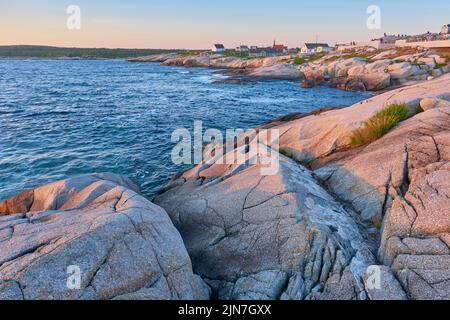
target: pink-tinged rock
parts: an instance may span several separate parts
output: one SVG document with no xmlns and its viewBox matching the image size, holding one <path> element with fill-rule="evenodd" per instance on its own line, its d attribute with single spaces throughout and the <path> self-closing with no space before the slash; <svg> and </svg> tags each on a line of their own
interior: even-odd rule
<svg viewBox="0 0 450 320">
<path fill-rule="evenodd" d="M 209 299 L 209 290 L 202 280 L 192 272 L 191 262 L 180 236 L 164 210 L 142 197 L 137 191 L 136 185 L 126 178 L 111 174 L 97 174 L 76 177 L 44 186 L 10 199 L 0 205 L 0 212 L 9 213 L 0 217 L 0 299 L 25 300 L 72 300 L 85 299 L 89 300 L 124 299 L 162 300 L 173 299 Z M 79 276 L 80 283 L 75 279 Z M 20 213 L 23 208 L 29 208 Z"/>
</svg>

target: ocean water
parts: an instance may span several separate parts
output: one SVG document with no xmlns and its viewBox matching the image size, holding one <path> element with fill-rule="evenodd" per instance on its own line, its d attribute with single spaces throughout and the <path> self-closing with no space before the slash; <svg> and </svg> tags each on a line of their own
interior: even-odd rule
<svg viewBox="0 0 450 320">
<path fill-rule="evenodd" d="M 251 128 L 276 117 L 294 112 L 309 112 L 317 108 L 347 106 L 371 96 L 367 93 L 346 92 L 328 88 L 302 89 L 296 82 L 282 81 L 263 81 L 244 85 L 212 83 L 219 77 L 214 70 L 177 67 L 167 67 L 154 63 L 139 64 L 118 60 L 91 61 L 23 60 L 0 60 L 0 200 L 33 187 L 84 173 L 101 172 L 112 172 L 129 176 L 141 185 L 144 194 L 150 197 L 176 173 L 186 168 L 172 164 L 170 154 L 172 149 L 171 134 L 176 128 L 186 128 L 192 131 L 195 120 L 202 120 L 204 127 L 224 130 L 228 128 Z"/>
</svg>

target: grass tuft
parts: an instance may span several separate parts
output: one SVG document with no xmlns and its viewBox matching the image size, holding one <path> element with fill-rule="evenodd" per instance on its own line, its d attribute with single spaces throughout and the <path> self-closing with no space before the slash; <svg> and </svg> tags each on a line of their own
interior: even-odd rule
<svg viewBox="0 0 450 320">
<path fill-rule="evenodd" d="M 369 144 L 377 140 L 382 137 L 386 134 L 394 127 L 399 123 L 407 119 L 408 117 L 409 110 L 406 104 L 393 104 L 377 113 L 372 117 L 364 123 L 363 127 L 354 131 L 351 137 L 351 147 L 358 147 Z"/>
</svg>

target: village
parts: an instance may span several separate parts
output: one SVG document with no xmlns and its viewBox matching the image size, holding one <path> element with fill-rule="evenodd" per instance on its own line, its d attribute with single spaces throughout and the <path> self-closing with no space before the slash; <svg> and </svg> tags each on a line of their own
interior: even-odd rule
<svg viewBox="0 0 450 320">
<path fill-rule="evenodd" d="M 317 41 L 314 43 L 304 43 L 302 47 L 290 48 L 283 44 L 277 44 L 275 40 L 272 46 L 262 47 L 242 44 L 234 48 L 227 48 L 221 43 L 217 43 L 212 46 L 211 51 L 203 52 L 204 55 L 212 53 L 233 56 L 238 56 L 242 58 L 250 58 L 271 57 L 289 54 L 297 54 L 301 56 L 334 51 L 343 51 L 361 48 L 372 48 L 378 50 L 409 47 L 435 48 L 444 49 L 450 49 L 450 24 L 446 24 L 441 28 L 440 32 L 429 32 L 418 35 L 390 35 L 384 34 L 383 37 L 365 42 L 352 42 L 344 44 L 336 44 L 332 47 L 327 43 L 320 43 Z"/>
<path fill-rule="evenodd" d="M 274 40 L 271 46 L 260 47 L 244 44 L 230 49 L 221 43 L 214 44 L 210 50 L 182 51 L 131 59 L 130 62 L 159 62 L 167 66 L 199 67 L 221 69 L 217 72 L 225 76 L 215 80 L 216 83 L 240 84 L 256 80 L 286 80 L 297 81 L 305 88 L 325 86 L 351 91 L 369 91 L 378 92 L 422 81 L 432 80 L 450 72 L 450 24 L 446 24 L 437 33 L 428 32 L 418 35 L 383 35 L 383 37 L 365 42 L 352 41 L 344 44 L 308 43 L 296 48 L 291 48 Z"/>
</svg>

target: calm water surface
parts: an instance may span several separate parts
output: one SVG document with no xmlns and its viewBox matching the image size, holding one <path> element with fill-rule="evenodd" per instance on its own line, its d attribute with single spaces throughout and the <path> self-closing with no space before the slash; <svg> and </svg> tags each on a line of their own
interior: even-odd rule
<svg viewBox="0 0 450 320">
<path fill-rule="evenodd" d="M 172 131 L 178 128 L 192 129 L 194 120 L 203 120 L 205 128 L 216 128 L 222 130 L 229 128 L 250 128 L 276 117 L 294 112 L 307 112 L 326 106 L 347 106 L 368 97 L 367 93 L 346 92 L 329 88 L 301 89 L 297 83 L 285 81 L 261 82 L 245 85 L 212 83 L 219 76 L 212 70 L 161 66 L 157 64 L 135 64 L 117 60 L 97 61 L 0 60 L 0 200 L 35 186 L 84 173 L 101 172 L 113 172 L 129 176 L 141 184 L 144 194 L 150 197 L 174 174 L 184 168 L 173 164 L 170 159 Z"/>
</svg>

